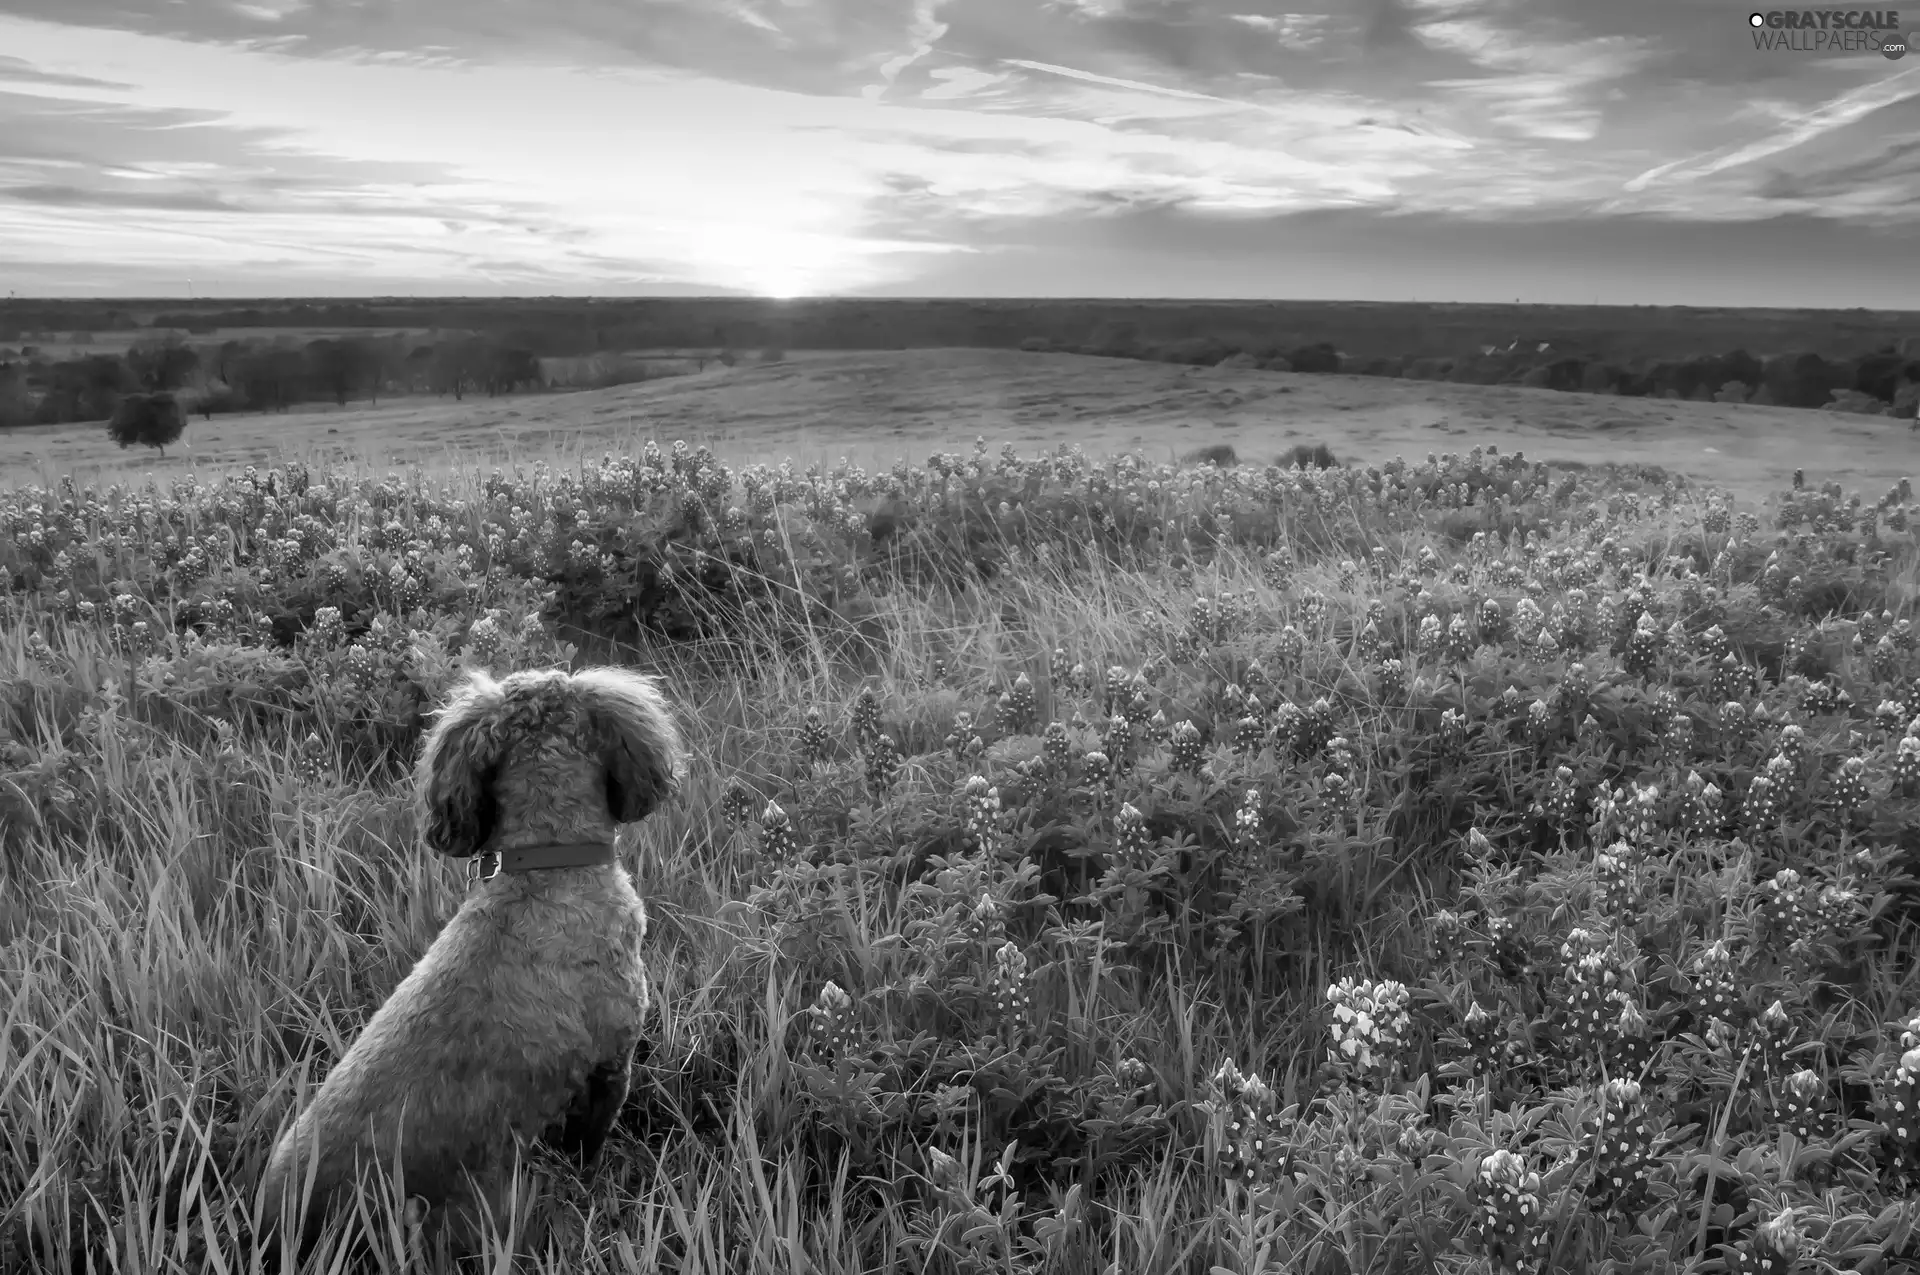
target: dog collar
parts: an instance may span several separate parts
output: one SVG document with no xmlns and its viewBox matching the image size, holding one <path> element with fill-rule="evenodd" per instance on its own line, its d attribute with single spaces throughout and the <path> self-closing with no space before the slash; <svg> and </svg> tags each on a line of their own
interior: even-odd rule
<svg viewBox="0 0 1920 1275">
<path fill-rule="evenodd" d="M 601 865 L 615 862 L 615 848 L 612 842 L 537 845 L 497 851 L 485 851 L 468 859 L 466 872 L 467 884 L 490 880 L 501 872 L 521 872 L 544 869 Z"/>
</svg>

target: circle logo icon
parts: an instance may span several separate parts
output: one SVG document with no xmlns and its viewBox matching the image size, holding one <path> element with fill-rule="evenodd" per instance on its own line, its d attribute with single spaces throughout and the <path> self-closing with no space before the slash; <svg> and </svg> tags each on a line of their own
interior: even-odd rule
<svg viewBox="0 0 1920 1275">
<path fill-rule="evenodd" d="M 1882 40 L 1881 51 L 1888 60 L 1897 60 L 1903 57 L 1907 51 L 1908 45 L 1903 36 L 1897 34 Z"/>
<path fill-rule="evenodd" d="M 1749 22 L 1751 27 L 1758 28 L 1764 26 L 1765 22 L 1765 14 L 1758 12 L 1750 13 Z"/>
</svg>

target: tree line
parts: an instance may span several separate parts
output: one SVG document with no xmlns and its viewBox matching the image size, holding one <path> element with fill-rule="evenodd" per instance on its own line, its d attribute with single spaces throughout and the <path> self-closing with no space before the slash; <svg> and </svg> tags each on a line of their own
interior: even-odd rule
<svg viewBox="0 0 1920 1275">
<path fill-rule="evenodd" d="M 0 426 L 110 420 L 121 401 L 131 395 L 173 394 L 184 410 L 210 417 L 216 412 L 282 411 L 304 402 L 378 402 L 382 396 L 428 392 L 462 398 L 469 394 L 495 395 L 546 386 L 539 359 L 531 350 L 491 336 L 464 334 L 427 342 L 401 336 L 354 335 L 313 339 L 305 343 L 233 339 L 215 344 L 196 344 L 173 337 L 136 343 L 120 353 L 89 353 L 62 359 L 46 358 L 31 344 L 11 356 L 0 355 Z"/>
</svg>

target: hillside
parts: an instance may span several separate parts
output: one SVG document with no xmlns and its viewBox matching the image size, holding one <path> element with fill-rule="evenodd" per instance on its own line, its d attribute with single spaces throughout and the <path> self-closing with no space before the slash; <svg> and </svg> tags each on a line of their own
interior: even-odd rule
<svg viewBox="0 0 1920 1275">
<path fill-rule="evenodd" d="M 411 399 L 379 406 L 228 416 L 192 423 L 182 446 L 161 458 L 151 451 L 117 452 L 98 425 L 27 427 L 0 433 L 0 469 L 10 481 L 32 481 L 63 473 L 117 475 L 266 463 L 288 456 L 357 458 L 379 464 L 522 458 L 554 452 L 595 455 L 647 436 L 704 442 L 732 458 L 854 459 L 868 465 L 966 447 L 977 435 L 1029 449 L 1073 442 L 1096 454 L 1135 448 L 1160 457 L 1225 442 L 1245 461 L 1265 463 L 1298 443 L 1325 442 L 1344 460 L 1368 462 L 1489 446 L 1558 462 L 1655 464 L 1756 500 L 1785 485 L 1798 464 L 1813 482 L 1833 481 L 1874 494 L 1912 472 L 1915 443 L 1906 421 L 1826 412 L 1360 377 L 1196 368 L 1129 360 L 974 349 L 796 354 L 783 363 L 727 368 L 600 391 L 451 400 Z"/>
</svg>

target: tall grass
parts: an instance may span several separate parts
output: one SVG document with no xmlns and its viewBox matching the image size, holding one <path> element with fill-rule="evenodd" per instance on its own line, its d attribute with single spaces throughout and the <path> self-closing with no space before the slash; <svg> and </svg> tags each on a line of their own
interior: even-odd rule
<svg viewBox="0 0 1920 1275">
<path fill-rule="evenodd" d="M 0 637 L 0 1261 L 28 1270 L 258 1270 L 253 1184 L 277 1131 L 461 902 L 461 873 L 418 849 L 405 777 L 420 714 L 461 672 L 619 657 L 668 676 L 698 760 L 682 800 L 631 832 L 623 848 L 649 907 L 657 1013 L 622 1128 L 592 1183 L 536 1156 L 504 1244 L 529 1270 L 702 1272 L 1464 1270 L 1469 1256 L 1600 1270 L 1606 1261 L 1693 1263 L 1767 1242 L 1779 1208 L 1825 1209 L 1806 1250 L 1885 1262 L 1913 1252 L 1899 1141 L 1864 1104 L 1899 1081 L 1897 1020 L 1920 1002 L 1899 751 L 1920 697 L 1876 725 L 1870 700 L 1907 694 L 1911 643 L 1874 655 L 1912 595 L 1912 538 L 1811 493 L 1789 507 L 1814 529 L 1780 548 L 1710 494 L 1550 473 L 1480 453 L 1363 475 L 986 459 L 984 450 L 892 488 L 854 466 L 748 477 L 683 453 L 501 473 L 331 474 L 302 490 L 287 471 L 168 491 L 24 489 L 0 501 L 11 581 Z M 1546 992 L 1578 925 L 1623 936 L 1623 983 L 1659 1026 L 1660 1069 L 1640 1077 L 1663 1131 L 1645 1207 L 1607 1215 L 1589 1200 L 1605 1080 Z M 1783 997 L 1839 1113 L 1816 1173 L 1775 1142 L 1773 1114 L 1686 990 L 1703 942 L 1747 936 L 1752 994 Z M 761 548 L 717 589 L 680 588 L 699 641 L 596 631 L 595 608 L 671 561 L 680 580 L 745 536 Z M 445 1268 L 447 1255 L 418 1253 L 402 1187 L 376 1182 L 324 1246 L 373 1269 Z M 1547 1175 L 1531 1182 L 1556 1248 L 1507 1250 L 1475 1213 L 1475 1183 L 1496 1148 L 1515 1148 Z M 1688 773 L 1709 773 L 1736 802 L 1796 721 L 1812 757 L 1781 790 L 1782 813 L 1690 834 Z M 1378 1076 L 1329 1046 L 1328 989 L 1346 976 L 1368 997 L 1415 993 L 1405 1031 L 1380 1031 Z M 1854 891 L 1800 947 L 1769 946 L 1764 887 L 1776 863 Z M 1619 839 L 1644 857 L 1631 908 L 1604 901 L 1595 852 Z M 1468 1004 L 1494 1005 L 1502 1023 L 1491 1077 L 1460 1033 Z M 1586 804 L 1556 824 L 1542 804 L 1562 764 L 1577 770 Z M 1832 596 L 1871 616 L 1866 644 L 1807 609 Z M 1837 766 L 1866 758 L 1872 797 L 1836 806 Z M 1659 782 L 1658 820 L 1635 826 L 1614 796 Z M 1720 729 L 1725 698 L 1772 710 L 1754 733 Z M 1852 714 L 1807 700 L 1819 679 L 1855 688 Z M 1466 950 L 1447 952 L 1439 913 L 1468 915 Z M 1636 648 L 1635 611 L 1662 616 L 1658 650 Z M 1269 1121 L 1271 1145 L 1251 1152 L 1234 1121 Z M 1509 632 L 1523 596 L 1543 613 L 1531 632 Z M 913 515 L 883 543 L 878 518 Z"/>
</svg>

